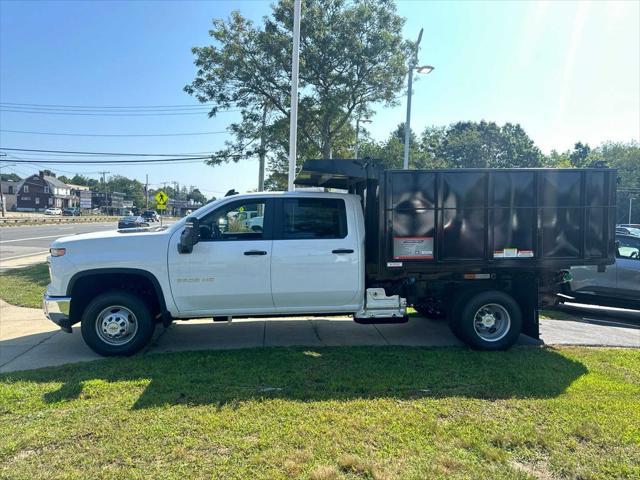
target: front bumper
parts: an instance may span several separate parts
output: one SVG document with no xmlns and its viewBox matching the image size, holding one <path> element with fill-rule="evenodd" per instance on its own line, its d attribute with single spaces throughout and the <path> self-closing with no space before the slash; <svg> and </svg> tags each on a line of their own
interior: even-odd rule
<svg viewBox="0 0 640 480">
<path fill-rule="evenodd" d="M 45 316 L 60 327 L 65 332 L 71 333 L 71 322 L 69 313 L 70 311 L 71 297 L 50 296 L 46 292 L 43 297 L 42 305 Z"/>
</svg>

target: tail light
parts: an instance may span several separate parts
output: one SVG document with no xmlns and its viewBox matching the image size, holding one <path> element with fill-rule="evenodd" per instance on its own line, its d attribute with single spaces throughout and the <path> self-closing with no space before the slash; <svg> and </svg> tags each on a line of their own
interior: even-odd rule
<svg viewBox="0 0 640 480">
<path fill-rule="evenodd" d="M 64 256 L 66 252 L 66 249 L 64 248 L 50 248 L 50 253 L 52 257 L 57 257 Z"/>
</svg>

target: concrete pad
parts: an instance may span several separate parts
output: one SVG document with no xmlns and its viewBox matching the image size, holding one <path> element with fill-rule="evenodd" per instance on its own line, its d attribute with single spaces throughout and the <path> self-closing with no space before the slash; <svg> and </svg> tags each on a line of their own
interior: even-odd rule
<svg viewBox="0 0 640 480">
<path fill-rule="evenodd" d="M 264 346 L 270 347 L 275 346 L 323 346 L 322 340 L 317 335 L 311 320 L 302 318 L 298 319 L 288 319 L 283 318 L 270 320 L 265 322 L 265 335 Z"/>
<path fill-rule="evenodd" d="M 409 346 L 459 346 L 464 345 L 451 333 L 446 320 L 433 320 L 414 316 L 409 318 L 408 322 L 404 324 L 386 324 L 374 325 L 377 329 L 390 345 Z"/>
<path fill-rule="evenodd" d="M 157 339 L 154 345 L 149 349 L 149 353 L 194 350 L 219 349 L 227 349 L 257 347 L 263 346 L 265 326 L 262 318 L 252 320 L 235 320 L 231 323 L 223 322 L 214 322 L 210 320 L 191 320 L 187 322 L 177 322 L 173 324 L 161 335 Z"/>
<path fill-rule="evenodd" d="M 45 262 L 49 254 L 49 251 L 43 251 L 40 247 L 32 249 L 38 252 L 31 254 L 18 255 L 4 259 L 0 258 L 0 270 L 18 268 L 22 268 Z"/>
<path fill-rule="evenodd" d="M 4 372 L 4 366 L 9 364 L 13 361 L 18 357 L 34 347 L 29 345 L 4 345 L 0 346 L 0 372 Z"/>
<path fill-rule="evenodd" d="M 594 324 L 581 321 L 563 320 L 542 320 L 540 327 L 541 337 L 545 344 L 552 345 L 580 345 L 633 347 L 640 348 L 640 329 L 601 325 Z"/>
<path fill-rule="evenodd" d="M 26 352 L 0 368 L 0 373 L 12 371 L 23 370 L 67 364 L 67 363 L 88 361 L 103 358 L 92 351 L 85 345 L 81 338 L 79 342 L 74 340 L 73 335 L 63 333 L 60 336 L 64 335 L 68 340 L 63 344 L 62 342 L 54 343 L 44 343 L 32 348 Z"/>
<path fill-rule="evenodd" d="M 348 345 L 352 346 L 363 345 L 387 345 L 387 341 L 380 334 L 374 325 L 365 325 L 356 323 L 350 318 L 339 317 L 334 319 L 320 318 L 314 318 L 310 319 L 323 345 L 330 346 L 343 346 Z"/>
</svg>

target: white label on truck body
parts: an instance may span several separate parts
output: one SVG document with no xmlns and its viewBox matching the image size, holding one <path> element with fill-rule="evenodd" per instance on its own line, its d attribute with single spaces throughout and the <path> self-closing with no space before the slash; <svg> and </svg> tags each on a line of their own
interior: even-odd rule
<svg viewBox="0 0 640 480">
<path fill-rule="evenodd" d="M 394 259 L 423 260 L 433 260 L 433 237 L 393 237 L 393 251 Z"/>
</svg>

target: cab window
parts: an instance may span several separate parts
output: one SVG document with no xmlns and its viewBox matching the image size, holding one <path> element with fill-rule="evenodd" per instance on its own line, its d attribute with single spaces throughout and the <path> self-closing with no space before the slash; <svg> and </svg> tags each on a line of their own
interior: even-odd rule
<svg viewBox="0 0 640 480">
<path fill-rule="evenodd" d="M 247 200 L 232 203 L 215 210 L 205 217 L 200 222 L 200 241 L 207 241 L 261 240 L 265 238 L 264 223 L 265 215 L 267 212 L 267 202 L 263 200 Z"/>
<path fill-rule="evenodd" d="M 283 200 L 282 239 L 338 239 L 347 237 L 347 226 L 345 204 L 342 199 L 320 198 L 295 198 Z"/>
</svg>

